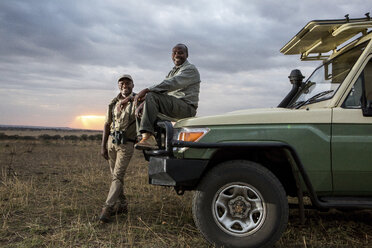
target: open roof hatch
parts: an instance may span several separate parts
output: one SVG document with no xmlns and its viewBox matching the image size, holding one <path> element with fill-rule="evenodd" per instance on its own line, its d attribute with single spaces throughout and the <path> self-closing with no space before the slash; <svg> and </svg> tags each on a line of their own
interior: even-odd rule
<svg viewBox="0 0 372 248">
<path fill-rule="evenodd" d="M 366 18 L 351 19 L 346 15 L 346 19 L 326 20 L 317 20 L 311 21 L 282 48 L 281 48 L 280 52 L 286 55 L 301 54 L 301 60 L 322 60 L 330 57 L 321 53 L 327 53 L 332 50 L 334 50 L 339 46 L 361 32 L 366 35 L 368 28 L 372 28 L 372 20 L 368 13 L 366 13 Z M 309 54 L 317 54 L 310 57 Z"/>
</svg>

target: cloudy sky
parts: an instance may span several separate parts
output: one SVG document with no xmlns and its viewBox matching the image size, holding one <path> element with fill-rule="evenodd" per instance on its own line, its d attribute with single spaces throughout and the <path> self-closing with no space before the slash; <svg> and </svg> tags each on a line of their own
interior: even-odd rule
<svg viewBox="0 0 372 248">
<path fill-rule="evenodd" d="M 70 0 L 1 0 L 0 5 L 0 124 L 70 127 L 83 127 L 80 116 L 101 116 L 105 114 L 107 104 L 117 93 L 117 79 L 120 74 L 127 73 L 133 75 L 136 91 L 162 81 L 173 65 L 170 57 L 171 49 L 176 43 L 186 43 L 189 48 L 189 61 L 198 67 L 202 82 L 198 115 L 203 116 L 247 108 L 275 107 L 291 88 L 287 77 L 292 69 L 299 68 L 307 77 L 319 62 L 301 62 L 298 55 L 284 56 L 278 51 L 288 41 L 308 22 L 315 19 L 342 19 L 346 13 L 352 18 L 363 17 L 366 12 L 372 11 L 372 2 L 363 0 L 308 0 L 304 1 L 250 0 L 177 1 L 173 0 L 144 1 L 118 0 Z M 98 126 L 85 125 L 90 129 Z"/>
</svg>

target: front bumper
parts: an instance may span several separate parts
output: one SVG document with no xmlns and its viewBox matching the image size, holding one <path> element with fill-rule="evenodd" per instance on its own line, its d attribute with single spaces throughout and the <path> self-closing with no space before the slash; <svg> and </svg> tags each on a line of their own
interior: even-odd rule
<svg viewBox="0 0 372 248">
<path fill-rule="evenodd" d="M 150 159 L 148 171 L 149 175 L 149 183 L 154 185 L 171 186 L 177 186 L 192 187 L 196 186 L 198 182 L 208 163 L 208 160 L 183 159 L 179 159 L 166 157 L 151 157 Z"/>
</svg>

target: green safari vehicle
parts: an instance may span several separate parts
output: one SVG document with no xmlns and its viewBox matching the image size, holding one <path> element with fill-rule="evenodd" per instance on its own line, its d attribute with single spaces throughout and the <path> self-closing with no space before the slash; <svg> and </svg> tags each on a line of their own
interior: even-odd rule
<svg viewBox="0 0 372 248">
<path fill-rule="evenodd" d="M 281 236 L 287 225 L 289 212 L 288 196 L 297 197 L 301 221 L 304 221 L 304 211 L 303 196 L 309 196 L 313 207 L 320 209 L 337 208 L 372 208 L 372 32 L 372 21 L 367 12 L 366 18 L 330 20 L 319 20 L 311 21 L 280 50 L 284 55 L 299 54 L 302 60 L 320 60 L 321 64 L 305 82 L 300 71 L 294 70 L 289 77 L 293 88 L 276 108 L 242 110 L 220 115 L 183 119 L 178 121 L 173 125 L 167 121 L 158 122 L 163 139 L 159 141 L 160 149 L 144 152 L 149 161 L 149 184 L 175 187 L 177 193 L 181 194 L 186 190 L 195 190 L 192 207 L 195 224 L 206 239 L 217 247 L 272 247 Z"/>
</svg>

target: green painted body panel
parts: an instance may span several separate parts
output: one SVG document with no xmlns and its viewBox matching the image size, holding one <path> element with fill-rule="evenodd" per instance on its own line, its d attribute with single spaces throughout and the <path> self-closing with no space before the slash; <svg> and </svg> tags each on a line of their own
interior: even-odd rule
<svg viewBox="0 0 372 248">
<path fill-rule="evenodd" d="M 372 124 L 334 124 L 332 127 L 332 157 L 333 165 L 332 165 L 334 176 L 334 193 L 338 195 L 343 195 L 347 194 L 356 195 L 370 195 L 372 191 Z"/>
<path fill-rule="evenodd" d="M 263 125 L 232 125 L 208 126 L 210 132 L 198 142 L 206 143 L 237 142 L 280 142 L 288 144 L 294 148 L 298 154 L 305 168 L 316 191 L 332 191 L 332 187 L 330 142 L 331 132 L 330 124 L 267 124 Z M 184 152 L 184 158 L 210 159 L 216 149 L 189 149 Z"/>
</svg>

